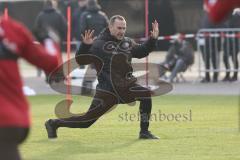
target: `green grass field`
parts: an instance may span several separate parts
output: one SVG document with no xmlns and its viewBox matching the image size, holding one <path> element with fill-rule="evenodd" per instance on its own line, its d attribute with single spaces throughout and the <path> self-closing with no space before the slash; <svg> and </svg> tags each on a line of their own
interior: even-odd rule
<svg viewBox="0 0 240 160">
<path fill-rule="evenodd" d="M 150 130 L 155 134 L 162 138 L 159 140 L 138 140 L 139 124 L 137 117 L 138 109 L 138 102 L 136 106 L 119 105 L 115 110 L 105 115 L 90 128 L 86 129 L 78 129 L 60 128 L 58 131 L 58 140 L 48 140 L 44 126 L 45 120 L 54 116 L 54 105 L 65 97 L 58 96 L 37 96 L 29 98 L 32 108 L 32 129 L 28 139 L 21 147 L 21 152 L 25 160 L 106 160 L 110 159 L 117 160 L 123 160 L 127 159 L 132 160 L 146 159 L 151 160 L 157 160 L 161 159 L 166 160 L 240 160 L 240 143 L 238 99 L 238 96 L 163 96 L 153 98 L 153 112 L 155 115 L 152 120 Z M 78 113 L 86 110 L 91 101 L 91 98 L 81 97 L 74 97 L 74 103 L 72 106 L 72 112 Z M 161 119 L 159 115 L 160 109 L 162 114 L 167 114 L 170 121 Z M 183 117 L 173 121 L 170 115 L 178 115 L 178 113 Z"/>
</svg>

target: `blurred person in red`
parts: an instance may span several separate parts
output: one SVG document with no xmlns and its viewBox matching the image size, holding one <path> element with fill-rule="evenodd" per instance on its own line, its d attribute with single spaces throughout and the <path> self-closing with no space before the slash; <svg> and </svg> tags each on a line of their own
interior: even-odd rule
<svg viewBox="0 0 240 160">
<path fill-rule="evenodd" d="M 228 15 L 232 13 L 233 9 L 236 8 L 240 7 L 240 0 L 204 0 L 204 3 L 208 11 L 209 15 L 210 18 L 213 22 L 218 23 L 228 16 Z"/>
<path fill-rule="evenodd" d="M 0 15 L 0 105 L 0 160 L 21 160 L 20 155 L 18 150 L 18 146 L 26 139 L 30 126 L 29 105 L 25 96 L 22 89 L 23 84 L 20 75 L 19 68 L 17 62 L 19 58 L 23 58 L 32 64 L 44 70 L 46 74 L 50 74 L 61 62 L 59 46 L 46 34 L 43 38 L 42 44 L 35 43 L 32 35 L 23 25 L 9 17 L 3 16 Z"/>
</svg>

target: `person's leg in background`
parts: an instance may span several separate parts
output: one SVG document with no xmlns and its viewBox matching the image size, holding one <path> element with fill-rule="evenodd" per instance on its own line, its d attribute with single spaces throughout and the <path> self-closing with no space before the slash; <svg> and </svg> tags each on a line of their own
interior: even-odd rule
<svg viewBox="0 0 240 160">
<path fill-rule="evenodd" d="M 203 83 L 207 83 L 211 81 L 209 69 L 210 69 L 210 53 L 209 49 L 210 51 L 209 42 L 209 38 L 206 38 L 205 41 L 205 45 L 201 47 L 202 57 L 204 62 L 205 70 L 206 70 L 205 73 L 205 77 L 200 81 Z"/>
<path fill-rule="evenodd" d="M 168 69 L 168 68 L 165 67 L 166 64 L 163 62 L 164 63 L 160 63 L 158 66 L 159 78 L 163 77 L 164 75 L 165 77 L 165 74 Z"/>
<path fill-rule="evenodd" d="M 212 57 L 211 57 L 213 68 L 215 71 L 213 73 L 213 82 L 218 82 L 218 77 L 219 71 L 216 71 L 219 69 L 218 64 L 217 58 L 218 54 L 219 53 L 215 51 L 217 50 L 213 50 L 212 53 Z"/>
<path fill-rule="evenodd" d="M 221 41 L 219 38 L 212 38 L 211 43 L 211 48 L 212 46 L 211 51 L 212 51 L 211 54 L 211 58 L 213 69 L 216 71 L 213 71 L 213 82 L 218 82 L 219 70 L 219 55 L 221 44 L 220 40 Z"/>
<path fill-rule="evenodd" d="M 232 79 L 231 77 L 231 81 L 237 81 L 238 79 L 238 73 L 239 65 L 238 56 L 238 52 L 234 52 L 232 56 L 233 66 L 234 64 L 234 70 L 235 70 Z"/>
<path fill-rule="evenodd" d="M 172 82 L 173 82 L 174 78 L 176 77 L 179 72 L 184 71 L 187 67 L 187 66 L 183 59 L 178 59 L 176 62 L 176 63 L 173 69 L 169 78 L 169 81 Z"/>
<path fill-rule="evenodd" d="M 206 69 L 205 73 L 205 77 L 201 82 L 205 83 L 206 82 L 210 82 L 211 81 L 210 74 L 210 70 L 209 72 L 210 68 L 210 53 L 211 52 L 207 51 L 204 53 L 205 63 L 205 69 Z"/>
<path fill-rule="evenodd" d="M 232 43 L 236 45 L 233 46 L 234 48 L 231 56 L 232 58 L 234 69 L 235 70 L 232 79 L 231 77 L 231 81 L 237 81 L 238 79 L 238 75 L 239 63 L 238 59 L 239 45 L 239 40 L 238 38 L 234 38 L 236 39 L 232 39 L 235 41 Z"/>
<path fill-rule="evenodd" d="M 223 56 L 223 60 L 226 70 L 229 70 L 230 69 L 229 60 L 229 49 L 230 51 L 229 44 L 229 39 L 227 38 L 225 38 L 224 43 L 224 49 Z M 230 81 L 230 71 L 226 71 L 226 74 L 223 80 L 221 81 Z"/>
</svg>

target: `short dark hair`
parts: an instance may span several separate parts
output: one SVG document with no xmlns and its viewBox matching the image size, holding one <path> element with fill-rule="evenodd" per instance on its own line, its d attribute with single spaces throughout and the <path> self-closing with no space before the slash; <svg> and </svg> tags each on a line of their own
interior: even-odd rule
<svg viewBox="0 0 240 160">
<path fill-rule="evenodd" d="M 111 17 L 109 21 L 109 24 L 112 25 L 114 23 L 116 19 L 123 21 L 125 21 L 125 18 L 123 16 L 119 15 L 115 15 Z"/>
</svg>

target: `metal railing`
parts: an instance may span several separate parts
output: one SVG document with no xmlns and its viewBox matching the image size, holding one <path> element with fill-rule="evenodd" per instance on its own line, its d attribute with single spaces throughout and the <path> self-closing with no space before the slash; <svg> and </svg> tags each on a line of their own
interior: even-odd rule
<svg viewBox="0 0 240 160">
<path fill-rule="evenodd" d="M 235 72 L 235 73 L 240 71 L 238 65 L 239 59 L 238 55 L 240 43 L 239 44 L 240 34 L 240 29 L 238 28 L 220 28 L 216 29 L 203 29 L 199 30 L 196 36 L 197 43 L 198 57 L 199 60 L 198 65 L 198 74 L 200 79 L 202 77 L 201 73 L 213 73 L 218 75 L 221 72 L 227 72 L 225 73 Z"/>
</svg>

